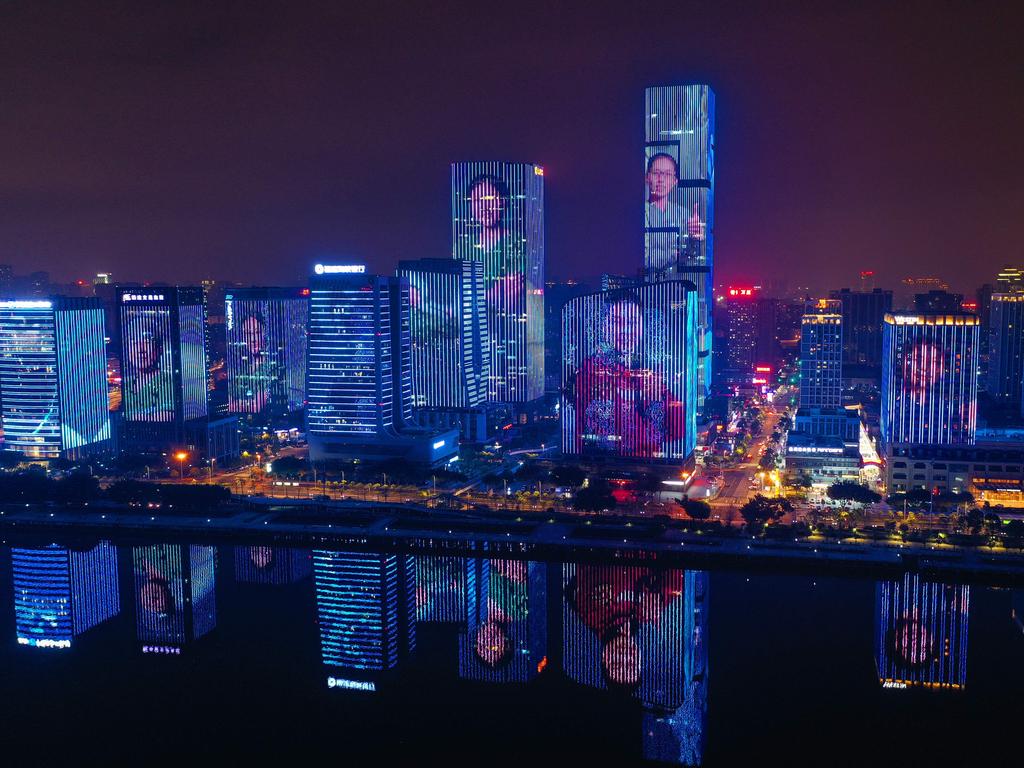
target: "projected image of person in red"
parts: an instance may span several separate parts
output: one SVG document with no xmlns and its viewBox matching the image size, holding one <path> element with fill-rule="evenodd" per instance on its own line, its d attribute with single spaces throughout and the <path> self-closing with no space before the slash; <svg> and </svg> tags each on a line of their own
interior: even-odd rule
<svg viewBox="0 0 1024 768">
<path fill-rule="evenodd" d="M 657 457 L 664 454 L 668 443 L 683 436 L 683 403 L 669 387 L 659 366 L 645 359 L 645 335 L 653 330 L 645 327 L 644 312 L 639 300 L 632 292 L 609 294 L 600 323 L 594 351 L 583 363 L 574 375 L 572 399 L 575 405 L 575 439 L 578 449 L 593 448 L 629 456 Z"/>
<path fill-rule="evenodd" d="M 933 387 L 942 380 L 945 374 L 945 352 L 941 346 L 935 342 L 922 340 L 914 343 L 905 359 L 904 370 L 906 391 L 916 402 L 922 402 L 927 399 Z"/>
<path fill-rule="evenodd" d="M 681 596 L 684 588 L 684 571 L 680 569 L 656 570 L 650 568 L 580 565 L 575 575 L 566 586 L 565 599 L 584 625 L 594 632 L 600 642 L 600 660 L 602 676 L 609 687 L 633 691 L 640 684 L 644 661 L 638 633 L 642 625 L 659 625 L 666 607 Z"/>
</svg>

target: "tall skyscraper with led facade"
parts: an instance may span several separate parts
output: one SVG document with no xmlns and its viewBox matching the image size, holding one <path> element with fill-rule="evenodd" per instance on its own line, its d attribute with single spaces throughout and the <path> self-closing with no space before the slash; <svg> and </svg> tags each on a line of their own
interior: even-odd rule
<svg viewBox="0 0 1024 768">
<path fill-rule="evenodd" d="M 843 345 L 842 306 L 840 301 L 823 299 L 808 305 L 802 319 L 800 351 L 800 385 L 799 408 L 838 408 L 842 406 L 842 365 Z"/>
<path fill-rule="evenodd" d="M 725 293 L 725 316 L 727 328 L 727 338 L 724 369 L 720 377 L 730 384 L 746 384 L 750 382 L 755 366 L 759 362 L 756 358 L 758 331 L 758 310 L 759 288 L 750 286 L 730 286 Z"/>
<path fill-rule="evenodd" d="M 50 459 L 61 457 L 77 458 L 109 448 L 111 441 L 111 426 L 107 403 L 106 359 L 102 303 L 98 299 L 56 297 L 52 299 L 0 301 L 0 399 L 5 450 L 20 451 L 30 458 Z"/>
<path fill-rule="evenodd" d="M 974 444 L 976 427 L 978 351 L 980 324 L 975 315 L 927 315 L 895 313 L 886 315 L 884 323 L 881 418 L 881 439 L 888 444 L 905 443 L 928 444 Z"/>
<path fill-rule="evenodd" d="M 133 556 L 136 608 L 136 630 L 143 652 L 177 654 L 188 644 L 208 634 L 216 625 L 215 579 L 216 575 L 216 549 L 210 546 L 161 544 L 133 547 Z"/>
<path fill-rule="evenodd" d="M 1021 404 L 1022 386 L 1024 379 L 1024 293 L 993 293 L 989 310 L 988 343 L 988 363 L 987 392 L 993 398 L 1004 403 Z"/>
<path fill-rule="evenodd" d="M 543 167 L 529 163 L 466 162 L 452 164 L 452 245 L 454 258 L 482 262 L 483 268 L 490 364 L 488 401 L 521 405 L 540 398 L 544 390 L 544 201 Z"/>
<path fill-rule="evenodd" d="M 572 455 L 603 455 L 626 459 L 679 461 L 688 457 L 695 447 L 697 390 L 696 365 L 696 331 L 697 313 L 695 285 L 687 281 L 673 280 L 572 298 L 563 308 L 563 361 L 561 403 L 562 451 Z"/>
<path fill-rule="evenodd" d="M 486 300 L 483 263 L 464 259 L 424 259 L 399 262 L 398 275 L 409 283 L 412 405 L 416 408 L 449 409 L 475 408 L 486 402 L 490 368 L 490 348 L 487 332 Z"/>
<path fill-rule="evenodd" d="M 75 637 L 119 613 L 119 602 L 116 547 L 105 541 L 86 551 L 72 550 L 54 545 L 36 548 L 15 547 L 11 549 L 16 633 L 18 645 L 42 648 L 70 648 Z"/>
<path fill-rule="evenodd" d="M 409 282 L 403 278 L 368 275 L 362 265 L 317 265 L 311 282 L 307 352 L 307 436 L 312 460 L 359 458 L 363 460 L 405 458 L 433 464 L 458 450 L 457 431 L 436 435 L 412 428 L 412 372 L 409 315 Z"/>
<path fill-rule="evenodd" d="M 225 315 L 226 361 L 228 380 L 228 409 L 230 413 L 261 415 L 274 419 L 302 409 L 305 399 L 306 330 L 308 318 L 308 289 L 274 288 L 229 289 L 224 296 Z"/>
<path fill-rule="evenodd" d="M 133 443 L 159 446 L 171 442 L 184 442 L 186 426 L 208 417 L 208 375 L 205 295 L 202 288 L 180 287 L 134 288 L 119 287 L 117 292 L 121 334 L 121 356 L 123 412 L 129 439 Z"/>
<path fill-rule="evenodd" d="M 645 267 L 649 280 L 671 275 L 690 280 L 698 287 L 698 395 L 701 403 L 710 386 L 711 375 L 714 195 L 715 98 L 709 85 L 651 86 L 645 90 Z"/>
<path fill-rule="evenodd" d="M 313 568 L 322 659 L 325 665 L 339 669 L 361 680 L 372 680 L 374 675 L 395 668 L 403 656 L 415 648 L 415 572 L 412 556 L 406 555 L 320 550 L 312 550 Z"/>
</svg>

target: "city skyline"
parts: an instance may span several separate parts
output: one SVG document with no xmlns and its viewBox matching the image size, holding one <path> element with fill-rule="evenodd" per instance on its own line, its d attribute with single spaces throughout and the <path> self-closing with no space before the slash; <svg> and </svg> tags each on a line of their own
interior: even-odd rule
<svg viewBox="0 0 1024 768">
<path fill-rule="evenodd" d="M 643 186 L 635 161 L 644 138 L 636 120 L 646 86 L 707 81 L 718 95 L 718 272 L 723 282 L 789 272 L 816 290 L 852 285 L 859 269 L 875 269 L 882 285 L 908 275 L 938 274 L 960 291 L 974 291 L 976 279 L 963 266 L 962 253 L 974 253 L 986 274 L 1014 257 L 1020 164 L 1011 161 L 1024 110 L 1001 97 L 1020 81 L 1008 73 L 1013 23 L 993 24 L 994 15 L 939 9 L 923 19 L 908 10 L 863 8 L 822 15 L 799 9 L 734 13 L 718 8 L 666 7 L 656 31 L 643 19 L 613 19 L 611 11 L 588 7 L 595 24 L 568 25 L 569 11 L 534 11 L 506 19 L 503 11 L 345 18 L 308 6 L 301 10 L 253 13 L 241 23 L 214 7 L 186 16 L 172 8 L 143 20 L 96 13 L 87 32 L 73 11 L 11 10 L 5 24 L 14 39 L 41 43 L 7 50 L 26 77 L 11 97 L 11 111 L 25 118 L 5 127 L 5 258 L 20 272 L 41 264 L 63 280 L 111 270 L 117 279 L 187 282 L 244 274 L 254 282 L 287 285 L 316 261 L 357 260 L 385 273 L 417 243 L 417 256 L 443 257 L 450 248 L 446 209 L 446 167 L 462 158 L 524 159 L 545 166 L 548 191 L 547 244 L 550 277 L 589 277 L 642 258 L 643 242 L 634 202 Z M 496 81 L 485 61 L 518 52 L 524 68 L 514 77 Z M 367 48 L 385 26 L 397 55 Z M 947 151 L 973 134 L 987 139 L 969 153 Z M 563 76 L 557 62 L 569 50 L 583 63 Z M 950 108 L 951 94 L 970 91 L 971 109 Z M 870 39 L 874 56 L 864 62 L 861 48 L 841 41 Z M 913 24 L 916 46 L 903 46 L 902 33 Z M 118 87 L 94 89 L 105 76 Z M 969 73 L 953 60 L 972 60 Z M 410 141 L 407 116 L 418 126 Z"/>
</svg>

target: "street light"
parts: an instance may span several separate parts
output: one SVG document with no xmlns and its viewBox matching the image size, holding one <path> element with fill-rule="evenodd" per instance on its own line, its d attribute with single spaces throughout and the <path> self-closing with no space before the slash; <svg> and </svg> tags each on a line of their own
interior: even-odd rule
<svg viewBox="0 0 1024 768">
<path fill-rule="evenodd" d="M 183 481 L 183 463 L 186 458 L 188 458 L 188 454 L 184 451 L 180 451 L 175 454 L 175 458 L 179 461 L 179 479 Z"/>
</svg>

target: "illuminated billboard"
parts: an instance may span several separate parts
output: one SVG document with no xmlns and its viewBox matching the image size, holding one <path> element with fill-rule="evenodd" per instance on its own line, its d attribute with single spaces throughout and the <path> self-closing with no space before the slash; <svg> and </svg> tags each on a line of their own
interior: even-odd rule
<svg viewBox="0 0 1024 768">
<path fill-rule="evenodd" d="M 228 410 L 232 413 L 283 415 L 303 408 L 305 397 L 305 374 L 306 332 L 308 313 L 308 290 L 304 289 L 235 289 L 225 295 L 225 324 L 228 383 Z"/>
<path fill-rule="evenodd" d="M 202 289 L 180 288 L 140 289 L 130 288 L 118 290 L 122 348 L 123 406 L 126 422 L 169 423 L 193 420 L 207 416 L 208 378 L 206 343 L 206 306 Z"/>
<path fill-rule="evenodd" d="M 490 367 L 487 400 L 508 403 L 526 403 L 542 396 L 544 381 L 543 317 L 544 309 L 544 284 L 543 171 L 539 166 L 523 163 L 470 162 L 452 164 L 452 226 L 453 258 L 482 262 L 486 303 Z"/>
<path fill-rule="evenodd" d="M 591 454 L 650 460 L 683 460 L 693 452 L 696 436 L 696 309 L 694 285 L 687 281 L 671 280 L 581 296 L 567 301 L 562 314 L 563 363 L 561 398 L 562 450 L 567 455 Z"/>
<path fill-rule="evenodd" d="M 697 287 L 698 315 L 697 319 L 698 367 L 698 398 L 701 403 L 709 388 L 711 375 L 712 306 L 713 276 L 715 99 L 713 91 L 706 85 L 653 86 L 645 91 L 644 198 L 645 270 L 651 280 L 672 276 L 692 281 Z"/>
<path fill-rule="evenodd" d="M 974 444 L 976 428 L 977 385 L 980 321 L 975 315 L 886 314 L 883 328 L 883 352 L 881 426 L 882 439 L 887 443 L 950 444 Z"/>
</svg>

